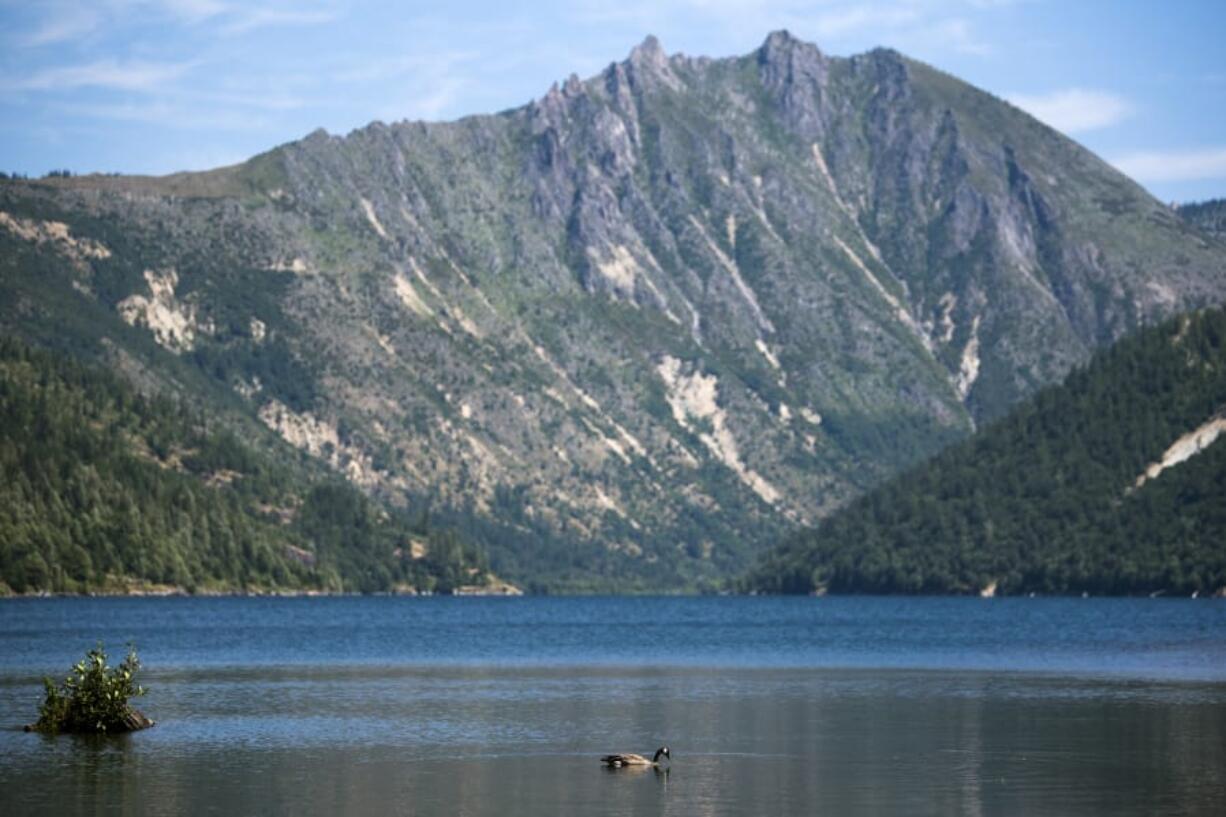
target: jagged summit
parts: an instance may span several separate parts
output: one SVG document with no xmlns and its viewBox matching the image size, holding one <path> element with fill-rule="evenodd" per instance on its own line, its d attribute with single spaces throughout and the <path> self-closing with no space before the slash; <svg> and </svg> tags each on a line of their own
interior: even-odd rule
<svg viewBox="0 0 1226 817">
<path fill-rule="evenodd" d="M 667 55 L 656 35 L 648 34 L 641 43 L 633 48 L 628 57 L 628 61 L 634 64 L 643 64 L 658 65 L 667 60 Z"/>
<path fill-rule="evenodd" d="M 779 29 L 768 34 L 757 51 L 769 58 L 781 57 L 795 50 L 821 51 L 816 44 L 797 38 L 788 29 Z M 658 38 L 652 34 L 648 34 L 641 43 L 633 47 L 626 61 L 633 63 L 639 63 L 659 65 L 668 59 L 668 55 Z"/>
<path fill-rule="evenodd" d="M 768 34 L 763 43 L 759 48 L 758 52 L 768 57 L 783 55 L 796 50 L 816 51 L 820 54 L 820 50 L 816 44 L 796 37 L 786 29 L 779 29 Z"/>
<path fill-rule="evenodd" d="M 755 53 L 764 65 L 781 65 L 791 62 L 805 62 L 812 63 L 823 58 L 822 53 L 816 44 L 799 39 L 784 28 L 770 33 Z M 625 61 L 627 65 L 643 70 L 663 71 L 668 68 L 670 58 L 657 37 L 649 34 L 641 43 L 633 48 Z M 702 57 L 701 61 L 711 62 L 709 58 Z"/>
</svg>

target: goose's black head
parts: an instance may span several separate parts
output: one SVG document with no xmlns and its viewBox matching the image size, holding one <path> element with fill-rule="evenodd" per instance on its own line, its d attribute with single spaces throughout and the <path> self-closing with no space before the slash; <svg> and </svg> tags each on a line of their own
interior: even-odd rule
<svg viewBox="0 0 1226 817">
<path fill-rule="evenodd" d="M 658 762 L 661 756 L 671 759 L 669 747 L 665 746 L 658 749 L 654 755 L 653 762 Z"/>
</svg>

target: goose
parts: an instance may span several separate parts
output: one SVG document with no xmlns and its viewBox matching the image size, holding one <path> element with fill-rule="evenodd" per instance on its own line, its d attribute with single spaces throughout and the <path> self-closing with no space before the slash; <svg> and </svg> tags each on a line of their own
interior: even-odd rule
<svg viewBox="0 0 1226 817">
<path fill-rule="evenodd" d="M 671 759 L 670 751 L 666 745 L 657 749 L 651 761 L 639 754 L 631 753 L 622 753 L 612 754 L 601 757 L 601 762 L 610 767 L 617 768 L 625 766 L 658 766 L 661 756 Z"/>
</svg>

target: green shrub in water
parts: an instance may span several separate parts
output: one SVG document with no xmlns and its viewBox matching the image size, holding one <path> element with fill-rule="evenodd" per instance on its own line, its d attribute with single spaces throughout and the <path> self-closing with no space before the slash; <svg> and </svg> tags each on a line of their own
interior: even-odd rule
<svg viewBox="0 0 1226 817">
<path fill-rule="evenodd" d="M 44 677 L 46 696 L 39 712 L 40 716 L 33 729 L 40 732 L 105 733 L 126 732 L 152 725 L 152 721 L 130 706 L 130 699 L 144 695 L 147 690 L 135 682 L 140 663 L 134 648 L 130 646 L 126 658 L 118 666 L 110 667 L 103 647 L 100 642 L 85 658 L 74 665 L 70 674 L 58 685 L 49 677 Z"/>
</svg>

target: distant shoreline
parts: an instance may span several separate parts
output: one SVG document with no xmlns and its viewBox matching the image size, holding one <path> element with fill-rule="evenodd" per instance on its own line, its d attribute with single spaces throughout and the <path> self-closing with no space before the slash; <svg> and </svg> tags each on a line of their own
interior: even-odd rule
<svg viewBox="0 0 1226 817">
<path fill-rule="evenodd" d="M 504 589 L 464 588 L 454 592 L 412 591 L 401 590 L 370 592 L 278 589 L 274 590 L 208 590 L 192 592 L 184 588 L 147 590 L 73 592 L 52 592 L 46 591 L 0 594 L 0 601 L 12 599 L 83 598 L 300 598 L 383 597 L 458 598 L 469 597 L 492 598 L 610 598 L 663 597 L 808 598 L 815 599 L 886 598 L 981 599 L 988 604 L 994 599 L 973 594 L 896 594 L 853 593 L 807 594 L 768 593 L 709 593 L 676 591 L 638 592 L 568 592 L 530 593 L 509 584 L 514 593 Z M 1226 600 L 1226 588 L 1214 593 L 1187 595 L 1161 592 L 1146 594 L 1039 594 L 997 595 L 995 599 L 1089 599 Z"/>
<path fill-rule="evenodd" d="M 190 598 L 233 597 L 342 597 L 377 596 L 424 597 L 519 597 L 527 594 L 516 586 L 504 583 L 493 587 L 465 586 L 450 592 L 423 591 L 403 589 L 366 593 L 351 591 L 331 591 L 308 589 L 192 590 L 180 587 L 156 588 L 138 588 L 122 590 L 99 590 L 80 592 L 63 592 L 41 591 L 21 593 L 12 592 L 0 594 L 0 599 L 65 598 L 159 598 L 182 597 Z"/>
</svg>

